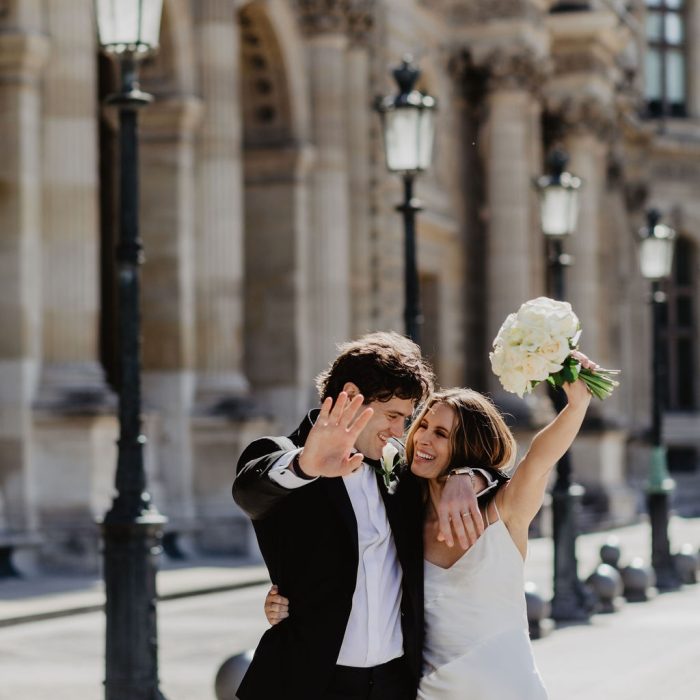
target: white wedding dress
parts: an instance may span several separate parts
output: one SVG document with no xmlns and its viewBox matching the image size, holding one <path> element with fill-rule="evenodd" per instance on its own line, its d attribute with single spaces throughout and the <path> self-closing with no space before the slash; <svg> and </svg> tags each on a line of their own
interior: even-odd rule
<svg viewBox="0 0 700 700">
<path fill-rule="evenodd" d="M 524 589 L 523 560 L 504 523 L 499 519 L 489 525 L 480 539 L 448 570 L 425 561 L 425 610 L 426 632 L 424 651 L 424 674 L 418 692 L 418 700 L 546 700 L 548 696 L 536 667 L 528 634 Z"/>
</svg>

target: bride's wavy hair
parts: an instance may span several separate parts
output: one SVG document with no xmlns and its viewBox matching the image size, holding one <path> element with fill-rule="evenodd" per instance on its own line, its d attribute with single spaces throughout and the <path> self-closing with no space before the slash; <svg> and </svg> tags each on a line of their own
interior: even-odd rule
<svg viewBox="0 0 700 700">
<path fill-rule="evenodd" d="M 413 458 L 413 436 L 427 413 L 438 404 L 442 404 L 452 409 L 456 419 L 454 427 L 449 437 L 450 451 L 450 459 L 441 476 L 445 476 L 450 469 L 462 467 L 480 467 L 490 472 L 499 482 L 499 486 L 510 478 L 509 473 L 516 457 L 516 441 L 499 410 L 489 398 L 478 392 L 467 388 L 453 388 L 432 394 L 409 429 L 406 441 L 406 457 L 409 465 Z"/>
</svg>

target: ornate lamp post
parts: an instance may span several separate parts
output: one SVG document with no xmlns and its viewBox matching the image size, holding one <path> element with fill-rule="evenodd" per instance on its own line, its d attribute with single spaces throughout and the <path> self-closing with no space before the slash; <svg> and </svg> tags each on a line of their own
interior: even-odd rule
<svg viewBox="0 0 700 700">
<path fill-rule="evenodd" d="M 571 458 L 568 452 L 557 463 L 557 474 L 552 496 L 554 552 L 554 573 L 552 611 L 552 618 L 559 621 L 574 620 L 588 620 L 591 611 L 590 596 L 578 578 L 576 554 L 577 520 L 577 510 L 584 491 L 580 485 L 573 483 Z M 559 300 L 565 300 L 565 269 L 573 263 L 572 257 L 564 252 L 564 239 L 575 232 L 579 208 L 578 196 L 582 181 L 564 169 L 569 159 L 562 150 L 556 149 L 549 157 L 550 174 L 541 176 L 534 182 L 540 193 L 541 226 L 547 241 L 548 251 L 548 287 L 553 297 Z M 566 403 L 562 391 L 550 388 L 550 395 L 557 411 L 561 410 Z"/>
<path fill-rule="evenodd" d="M 667 298 L 661 288 L 662 281 L 671 276 L 676 231 L 660 222 L 660 211 L 652 209 L 647 212 L 647 224 L 639 232 L 641 241 L 639 249 L 641 271 L 643 276 L 651 282 L 652 336 L 652 365 L 653 387 L 652 396 L 651 459 L 647 489 L 647 502 L 651 525 L 652 545 L 652 563 L 656 576 L 656 585 L 661 590 L 672 590 L 680 587 L 680 579 L 675 569 L 671 555 L 668 534 L 669 500 L 676 485 L 668 472 L 666 454 L 662 434 L 662 422 L 664 406 L 664 385 L 666 377 L 665 354 L 662 347 L 661 330 L 663 308 Z"/>
<path fill-rule="evenodd" d="M 421 314 L 416 249 L 415 216 L 422 208 L 418 200 L 413 197 L 413 184 L 416 175 L 429 167 L 432 161 L 434 137 L 434 111 L 436 104 L 435 99 L 414 89 L 420 73 L 410 56 L 406 56 L 400 66 L 392 71 L 399 89 L 398 95 L 381 98 L 377 101 L 376 108 L 382 119 L 386 162 L 388 170 L 402 175 L 404 186 L 404 200 L 396 209 L 403 215 L 405 232 L 405 334 L 420 344 Z"/>
<path fill-rule="evenodd" d="M 105 700 L 163 700 L 158 677 L 156 609 L 156 569 L 165 518 L 155 508 L 147 491 L 143 452 L 145 441 L 141 424 L 141 387 L 139 274 L 142 252 L 138 229 L 137 109 L 152 102 L 152 97 L 139 89 L 137 74 L 140 60 L 158 48 L 162 0 L 94 0 L 101 50 L 118 61 L 121 74 L 121 90 L 104 101 L 119 111 L 120 174 L 119 243 L 117 248 L 120 376 L 118 461 L 115 480 L 116 496 L 101 525 L 104 547 L 104 574 L 106 594 L 106 663 Z"/>
</svg>

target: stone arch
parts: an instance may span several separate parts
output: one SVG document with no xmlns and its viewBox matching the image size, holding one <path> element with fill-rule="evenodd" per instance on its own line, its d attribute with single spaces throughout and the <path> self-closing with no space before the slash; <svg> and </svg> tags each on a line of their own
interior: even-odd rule
<svg viewBox="0 0 700 700">
<path fill-rule="evenodd" d="M 272 138 L 273 131 L 277 131 L 278 138 L 285 137 L 290 141 L 301 143 L 307 139 L 310 129 L 309 90 L 305 71 L 297 68 L 305 65 L 305 53 L 302 39 L 297 26 L 297 20 L 289 4 L 280 0 L 254 0 L 243 5 L 238 13 L 241 30 L 242 61 L 241 65 L 242 89 L 245 98 L 252 98 L 255 105 L 248 109 L 243 103 L 246 140 L 250 137 L 261 136 L 260 132 L 249 133 L 253 123 L 267 117 L 267 132 L 262 141 Z M 256 107 L 264 109 L 272 107 L 275 111 L 275 118 L 270 122 L 269 112 L 253 113 Z M 266 93 L 267 86 L 262 82 L 257 84 L 256 79 L 266 80 L 272 90 Z M 258 61 L 262 58 L 266 65 L 248 63 Z M 246 72 L 253 84 L 246 85 Z"/>
<path fill-rule="evenodd" d="M 261 147 L 285 144 L 292 140 L 292 130 L 289 91 L 281 49 L 273 27 L 260 3 L 251 3 L 239 12 L 239 21 L 241 29 L 241 107 L 243 115 L 244 144 L 248 147 Z"/>
<path fill-rule="evenodd" d="M 257 397 L 286 426 L 291 425 L 302 408 L 299 404 L 309 377 L 305 367 L 306 357 L 303 346 L 307 316 L 303 251 L 308 230 L 306 206 L 309 151 L 304 145 L 308 131 L 306 88 L 303 71 L 290 67 L 304 65 L 303 49 L 294 18 L 285 3 L 257 0 L 246 4 L 239 10 L 240 38 L 240 76 L 244 153 L 245 269 L 245 371 Z"/>
</svg>

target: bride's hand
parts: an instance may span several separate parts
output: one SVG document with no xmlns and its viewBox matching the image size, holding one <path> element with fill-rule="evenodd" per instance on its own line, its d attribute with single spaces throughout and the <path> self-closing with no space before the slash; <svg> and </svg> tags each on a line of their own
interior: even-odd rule
<svg viewBox="0 0 700 700">
<path fill-rule="evenodd" d="M 458 541 L 463 550 L 468 550 L 484 532 L 484 526 L 471 478 L 467 475 L 455 475 L 448 478 L 442 491 L 437 509 L 439 526 L 438 541 L 443 541 L 451 548 L 454 544 L 454 539 Z"/>
<path fill-rule="evenodd" d="M 289 617 L 289 600 L 279 594 L 277 586 L 273 584 L 266 596 L 264 606 L 264 612 L 269 624 L 274 626 L 288 617 Z"/>
</svg>

